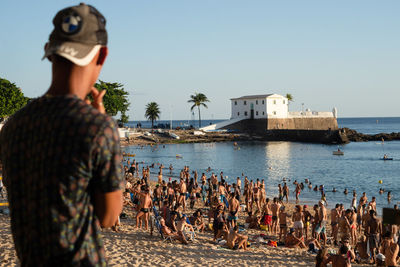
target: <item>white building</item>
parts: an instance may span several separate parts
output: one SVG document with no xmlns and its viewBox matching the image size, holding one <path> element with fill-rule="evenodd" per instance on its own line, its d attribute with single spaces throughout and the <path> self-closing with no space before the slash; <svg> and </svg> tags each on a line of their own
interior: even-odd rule
<svg viewBox="0 0 400 267">
<path fill-rule="evenodd" d="M 286 97 L 276 94 L 267 94 L 263 95 L 249 95 L 231 99 L 231 119 L 252 119 L 281 118 L 288 118 L 288 100 Z"/>
</svg>

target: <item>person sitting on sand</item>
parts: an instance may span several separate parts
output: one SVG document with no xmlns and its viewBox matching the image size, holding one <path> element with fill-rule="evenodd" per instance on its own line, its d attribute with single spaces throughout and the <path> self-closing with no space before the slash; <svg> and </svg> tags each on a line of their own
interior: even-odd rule
<svg viewBox="0 0 400 267">
<path fill-rule="evenodd" d="M 295 229 L 291 228 L 289 232 L 286 236 L 285 241 L 285 247 L 292 248 L 306 248 L 306 246 L 303 241 L 299 238 L 298 238 L 294 235 Z"/>
<path fill-rule="evenodd" d="M 327 261 L 328 257 L 328 249 L 326 248 L 322 248 L 324 249 L 319 250 L 317 255 L 316 258 L 316 267 L 325 267 L 327 266 L 325 262 Z"/>
<path fill-rule="evenodd" d="M 332 267 L 351 267 L 351 260 L 349 256 L 348 255 L 349 250 L 348 246 L 346 246 L 342 245 L 339 250 L 339 253 L 337 254 L 330 254 L 326 260 L 324 262 L 325 265 L 331 262 L 332 263 Z"/>
<path fill-rule="evenodd" d="M 256 215 L 255 213 L 254 215 L 250 212 L 248 212 L 248 216 L 245 221 L 245 222 L 249 224 L 249 229 L 260 229 L 260 227 L 261 217 Z"/>
<path fill-rule="evenodd" d="M 384 236 L 383 235 L 383 240 L 382 244 L 380 248 L 380 252 L 385 255 L 385 262 L 386 266 L 397 266 L 397 257 L 399 253 L 399 245 L 397 244 L 393 241 L 393 237 L 391 232 L 386 232 Z"/>
<path fill-rule="evenodd" d="M 187 240 L 185 236 L 185 230 L 188 229 L 194 234 L 194 230 L 192 225 L 187 222 L 187 217 L 186 215 L 182 215 L 179 219 L 177 223 L 177 232 L 181 237 L 186 239 Z"/>
<path fill-rule="evenodd" d="M 172 232 L 170 228 L 167 225 L 166 227 L 165 221 L 162 217 L 160 220 L 161 228 L 161 230 L 164 236 L 166 237 L 170 237 L 176 240 L 178 240 L 183 244 L 188 244 L 188 242 L 185 238 L 184 236 L 180 235 L 176 232 Z"/>
<path fill-rule="evenodd" d="M 228 231 L 228 230 L 224 213 L 222 204 L 221 206 L 218 207 L 216 216 L 215 216 L 213 224 L 214 235 L 214 239 L 212 240 L 216 241 L 219 238 L 223 236 L 225 238 L 227 237 Z"/>
<path fill-rule="evenodd" d="M 236 224 L 229 232 L 227 238 L 227 244 L 228 248 L 233 249 L 242 249 L 247 250 L 247 244 L 248 236 L 244 235 L 238 233 L 238 227 Z"/>
<path fill-rule="evenodd" d="M 199 209 L 194 212 L 193 216 L 189 217 L 189 220 L 192 225 L 197 228 L 199 232 L 203 232 L 205 228 L 205 224 L 203 220 L 202 213 L 200 209 Z"/>
</svg>

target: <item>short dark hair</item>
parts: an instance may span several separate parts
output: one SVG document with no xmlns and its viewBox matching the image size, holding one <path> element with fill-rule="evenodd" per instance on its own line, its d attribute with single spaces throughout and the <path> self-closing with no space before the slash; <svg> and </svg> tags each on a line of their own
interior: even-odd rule
<svg viewBox="0 0 400 267">
<path fill-rule="evenodd" d="M 347 254 L 347 253 L 349 250 L 348 246 L 342 245 L 339 250 L 339 253 L 342 255 Z"/>
</svg>

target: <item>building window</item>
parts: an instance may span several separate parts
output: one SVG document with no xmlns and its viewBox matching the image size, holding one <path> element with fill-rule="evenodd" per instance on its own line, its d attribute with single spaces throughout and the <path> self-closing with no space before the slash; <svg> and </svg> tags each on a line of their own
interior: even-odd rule
<svg viewBox="0 0 400 267">
<path fill-rule="evenodd" d="M 265 112 L 263 110 L 262 115 L 265 115 Z"/>
<path fill-rule="evenodd" d="M 234 104 L 237 105 L 237 101 L 234 101 Z"/>
<path fill-rule="evenodd" d="M 256 100 L 256 105 L 258 105 L 258 100 Z"/>
<path fill-rule="evenodd" d="M 273 115 L 276 115 L 276 111 L 273 111 Z"/>
<path fill-rule="evenodd" d="M 283 104 L 285 104 L 285 100 L 283 100 Z"/>
<path fill-rule="evenodd" d="M 256 111 L 256 115 L 258 116 L 258 111 Z"/>
<path fill-rule="evenodd" d="M 246 112 L 245 110 L 244 115 L 247 116 L 247 111 Z"/>
<path fill-rule="evenodd" d="M 248 102 L 244 101 L 244 105 L 247 105 L 247 103 Z"/>
<path fill-rule="evenodd" d="M 276 100 L 275 101 L 274 99 L 273 104 L 276 104 Z"/>
<path fill-rule="evenodd" d="M 262 100 L 262 104 L 264 105 L 264 100 Z"/>
<path fill-rule="evenodd" d="M 237 112 L 238 117 L 240 114 L 240 112 Z"/>
</svg>

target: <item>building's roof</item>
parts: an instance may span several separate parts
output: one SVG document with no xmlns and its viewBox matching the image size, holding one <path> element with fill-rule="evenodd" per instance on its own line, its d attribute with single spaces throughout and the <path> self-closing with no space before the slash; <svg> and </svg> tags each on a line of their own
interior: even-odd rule
<svg viewBox="0 0 400 267">
<path fill-rule="evenodd" d="M 266 94 L 262 95 L 250 95 L 244 96 L 237 98 L 232 98 L 229 100 L 233 100 L 248 99 L 255 99 L 266 98 L 273 95 L 279 96 L 281 95 L 273 94 Z"/>
</svg>

